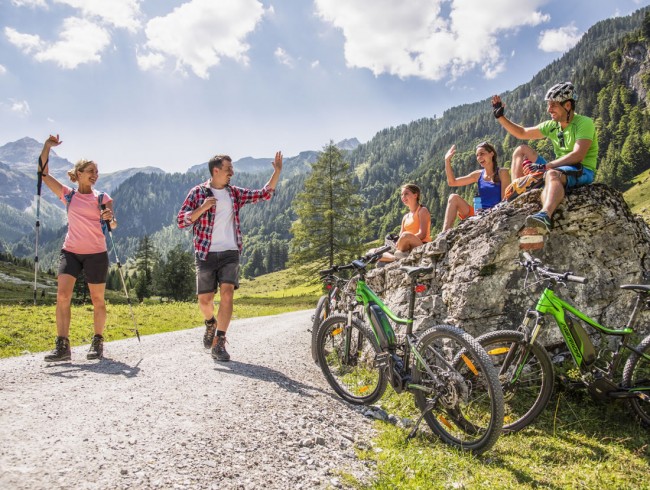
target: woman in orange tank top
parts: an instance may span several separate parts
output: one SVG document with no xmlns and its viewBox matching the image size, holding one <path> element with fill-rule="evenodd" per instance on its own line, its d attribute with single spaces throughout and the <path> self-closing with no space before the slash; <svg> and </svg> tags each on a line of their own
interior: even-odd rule
<svg viewBox="0 0 650 490">
<path fill-rule="evenodd" d="M 417 185 L 410 183 L 402 186 L 401 191 L 401 200 L 409 209 L 409 213 L 405 214 L 402 220 L 399 237 L 396 243 L 396 249 L 394 254 L 385 254 L 381 261 L 388 262 L 406 257 L 412 249 L 431 241 L 430 228 L 431 221 L 428 209 L 420 204 L 421 191 Z"/>
</svg>

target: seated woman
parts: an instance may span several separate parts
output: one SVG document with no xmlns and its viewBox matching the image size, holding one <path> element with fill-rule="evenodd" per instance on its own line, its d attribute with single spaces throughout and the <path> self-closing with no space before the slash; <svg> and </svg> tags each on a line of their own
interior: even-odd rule
<svg viewBox="0 0 650 490">
<path fill-rule="evenodd" d="M 409 183 L 401 186 L 401 201 L 409 208 L 409 212 L 402 219 L 399 237 L 396 242 L 394 255 L 386 252 L 380 260 L 383 262 L 389 262 L 406 257 L 410 251 L 414 248 L 431 241 L 430 228 L 430 214 L 427 208 L 420 204 L 421 190 L 416 184 Z"/>
<path fill-rule="evenodd" d="M 476 148 L 476 159 L 481 168 L 465 176 L 456 178 L 451 165 L 451 161 L 456 151 L 456 146 L 452 145 L 445 156 L 445 169 L 449 186 L 456 187 L 469 185 L 474 183 L 478 183 L 478 191 L 483 209 L 492 208 L 504 198 L 505 191 L 511 181 L 508 169 L 498 167 L 496 149 L 487 142 L 482 142 Z M 475 214 L 475 209 L 456 193 L 449 195 L 442 232 L 443 233 L 452 228 L 457 216 L 462 220 Z"/>
</svg>

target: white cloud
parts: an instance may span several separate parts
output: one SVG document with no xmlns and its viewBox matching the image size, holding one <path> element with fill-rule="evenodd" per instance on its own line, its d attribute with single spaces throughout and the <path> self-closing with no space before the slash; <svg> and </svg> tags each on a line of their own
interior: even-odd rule
<svg viewBox="0 0 650 490">
<path fill-rule="evenodd" d="M 163 55 L 159 53 L 150 53 L 143 55 L 138 53 L 136 56 L 138 65 L 141 70 L 145 71 L 154 69 L 159 68 L 164 64 L 165 59 Z"/>
<path fill-rule="evenodd" d="M 24 100 L 20 101 L 12 99 L 9 99 L 10 103 L 10 110 L 20 116 L 28 116 L 31 111 L 28 102 Z"/>
<path fill-rule="evenodd" d="M 50 43 L 43 41 L 40 36 L 20 33 L 11 28 L 5 28 L 5 34 L 9 41 L 27 54 L 34 53 L 34 58 L 38 61 L 54 61 L 63 69 L 74 69 L 80 64 L 92 62 L 99 62 L 101 58 L 100 54 L 108 45 L 111 39 L 107 30 L 85 19 L 71 17 L 63 20 L 63 27 L 56 42 Z"/>
<path fill-rule="evenodd" d="M 40 7 L 43 8 L 47 8 L 47 4 L 46 4 L 45 0 L 12 0 L 12 4 L 15 6 L 19 7 L 26 6 L 32 8 Z"/>
<path fill-rule="evenodd" d="M 538 46 L 542 51 L 549 52 L 558 52 L 562 53 L 567 51 L 578 43 L 582 36 L 577 27 L 572 22 L 570 25 L 556 29 L 542 31 L 539 38 Z"/>
<path fill-rule="evenodd" d="M 145 29 L 147 40 L 145 47 L 149 51 L 175 60 L 177 69 L 182 72 L 187 66 L 198 76 L 205 79 L 209 78 L 208 69 L 219 64 L 221 58 L 230 58 L 245 65 L 248 63 L 247 52 L 250 46 L 245 43 L 246 36 L 252 32 L 265 13 L 262 3 L 257 0 L 222 0 L 218 2 L 211 0 L 192 0 L 175 9 L 168 15 L 151 19 L 147 24 Z M 151 54 L 142 54 L 145 58 Z"/>
<path fill-rule="evenodd" d="M 449 76 L 455 78 L 474 67 L 481 67 L 486 77 L 491 78 L 504 68 L 498 41 L 499 37 L 524 27 L 534 26 L 550 19 L 536 9 L 546 0 L 483 0 L 479 9 L 475 0 L 410 0 L 406 2 L 396 2 L 392 0 L 315 0 L 317 14 L 326 21 L 341 29 L 345 38 L 345 58 L 348 66 L 370 69 L 377 76 L 384 73 L 398 76 L 402 78 L 413 77 L 436 80 Z M 449 15 L 444 17 L 441 7 L 443 3 L 448 3 Z"/>
<path fill-rule="evenodd" d="M 23 34 L 10 27 L 5 27 L 5 35 L 9 42 L 17 47 L 27 54 L 37 51 L 42 47 L 43 43 L 38 35 Z"/>
<path fill-rule="evenodd" d="M 280 63 L 292 68 L 294 67 L 294 60 L 283 48 L 279 47 L 275 50 L 274 54 Z"/>
<path fill-rule="evenodd" d="M 133 32 L 140 28 L 141 24 L 138 18 L 140 15 L 140 9 L 139 5 L 141 0 L 54 0 L 54 2 L 68 5 L 76 9 L 80 10 L 84 17 L 99 18 L 103 22 L 119 28 L 124 28 Z"/>
<path fill-rule="evenodd" d="M 312 62 L 310 66 L 312 66 L 310 67 L 314 69 L 318 67 L 319 67 L 320 63 L 320 61 L 318 60 L 316 60 Z"/>
<path fill-rule="evenodd" d="M 6 74 L 7 70 L 6 69 L 3 65 L 0 65 L 0 75 L 2 75 Z"/>
</svg>

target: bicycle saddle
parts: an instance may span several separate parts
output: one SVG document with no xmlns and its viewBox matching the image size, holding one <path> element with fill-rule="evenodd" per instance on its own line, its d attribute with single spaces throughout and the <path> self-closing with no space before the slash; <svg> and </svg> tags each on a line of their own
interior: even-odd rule
<svg viewBox="0 0 650 490">
<path fill-rule="evenodd" d="M 433 266 L 423 267 L 401 266 L 399 270 L 407 273 L 412 278 L 422 275 L 430 273 L 433 271 Z"/>
<path fill-rule="evenodd" d="M 620 288 L 623 289 L 632 290 L 640 292 L 646 292 L 646 293 L 650 292 L 650 285 L 641 285 L 631 284 L 627 284 L 625 285 L 621 285 Z"/>
</svg>

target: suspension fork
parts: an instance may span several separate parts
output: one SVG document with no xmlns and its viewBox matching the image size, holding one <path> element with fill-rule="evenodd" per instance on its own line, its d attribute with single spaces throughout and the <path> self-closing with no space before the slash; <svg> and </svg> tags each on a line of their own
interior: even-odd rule
<svg viewBox="0 0 650 490">
<path fill-rule="evenodd" d="M 499 375 L 504 375 L 508 370 L 514 361 L 517 367 L 510 382 L 516 382 L 526 363 L 532 348 L 541 328 L 541 314 L 535 310 L 528 310 L 522 324 L 519 329 L 524 335 L 523 345 L 522 349 L 514 348 L 518 346 L 515 342 L 509 348 L 500 370 Z M 530 321 L 535 321 L 532 330 L 529 327 Z"/>
</svg>

